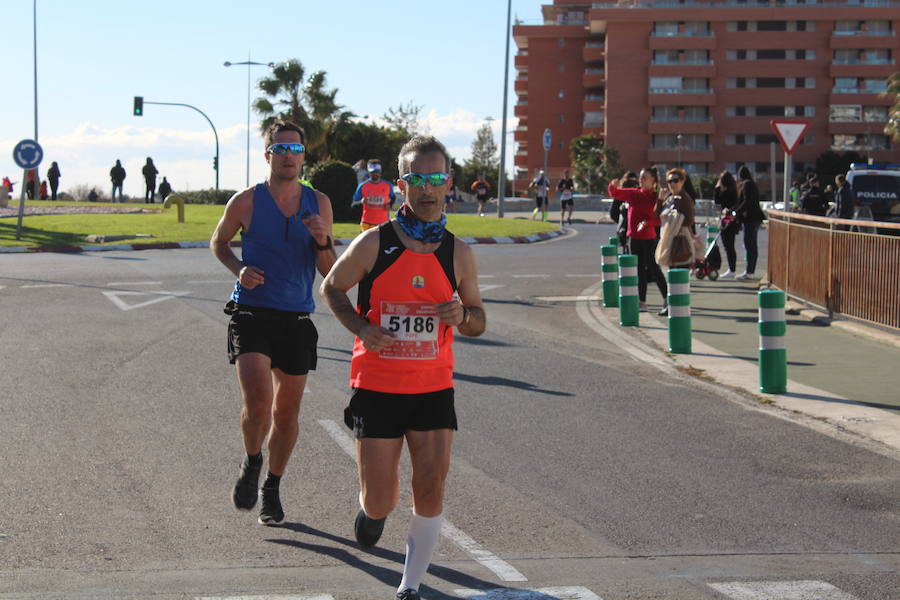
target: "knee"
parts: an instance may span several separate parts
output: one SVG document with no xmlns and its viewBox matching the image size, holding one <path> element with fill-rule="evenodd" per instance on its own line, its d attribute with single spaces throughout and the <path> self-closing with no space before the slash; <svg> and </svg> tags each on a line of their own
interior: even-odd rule
<svg viewBox="0 0 900 600">
<path fill-rule="evenodd" d="M 288 428 L 297 426 L 299 417 L 299 407 L 287 407 L 276 405 L 272 412 L 272 416 L 274 425 L 279 428 Z"/>
<path fill-rule="evenodd" d="M 364 490 L 360 494 L 362 506 L 367 516 L 373 519 L 379 519 L 387 517 L 394 509 L 398 501 L 398 495 L 396 491 L 375 492 Z"/>
<path fill-rule="evenodd" d="M 271 410 L 271 399 L 262 393 L 255 393 L 251 390 L 247 390 L 244 395 L 244 409 L 248 419 L 252 421 L 261 421 L 268 420 Z"/>
</svg>

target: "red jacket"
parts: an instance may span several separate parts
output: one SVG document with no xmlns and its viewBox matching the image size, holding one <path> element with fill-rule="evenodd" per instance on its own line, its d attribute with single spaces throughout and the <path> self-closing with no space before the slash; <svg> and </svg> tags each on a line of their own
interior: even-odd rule
<svg viewBox="0 0 900 600">
<path fill-rule="evenodd" d="M 649 240 L 657 237 L 655 228 L 661 225 L 661 221 L 655 211 L 657 200 L 657 193 L 652 190 L 645 190 L 638 188 L 619 188 L 610 184 L 608 188 L 609 195 L 615 199 L 628 203 L 629 207 L 628 213 L 627 236 L 633 239 Z M 638 232 L 638 225 L 643 221 L 648 221 L 643 229 Z"/>
</svg>

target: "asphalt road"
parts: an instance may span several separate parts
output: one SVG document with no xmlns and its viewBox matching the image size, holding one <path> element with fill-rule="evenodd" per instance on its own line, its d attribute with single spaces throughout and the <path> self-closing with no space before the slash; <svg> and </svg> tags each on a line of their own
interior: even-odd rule
<svg viewBox="0 0 900 600">
<path fill-rule="evenodd" d="M 598 246 L 611 235 L 611 226 L 581 225 L 576 236 L 532 245 L 475 246 L 488 314 L 488 333 L 475 340 L 457 337 L 457 408 L 460 420 L 444 515 L 453 527 L 443 538 L 422 589 L 423 597 L 535 600 L 773 598 L 900 599 L 900 465 L 896 460 L 793 422 L 777 411 L 642 364 L 587 326 L 576 313 L 574 298 L 599 278 Z M 205 249 L 85 254 L 0 255 L 0 564 L 0 598 L 293 598 L 357 600 L 392 597 L 402 568 L 409 499 L 405 465 L 401 500 L 377 549 L 361 552 L 353 542 L 352 519 L 357 507 L 355 466 L 342 445 L 349 440 L 339 420 L 347 398 L 350 337 L 320 303 L 320 359 L 303 404 L 300 441 L 282 487 L 288 525 L 281 528 L 260 527 L 254 515 L 233 510 L 229 496 L 241 454 L 238 420 L 240 402 L 232 367 L 226 363 L 224 302 L 232 286 L 229 274 Z"/>
</svg>

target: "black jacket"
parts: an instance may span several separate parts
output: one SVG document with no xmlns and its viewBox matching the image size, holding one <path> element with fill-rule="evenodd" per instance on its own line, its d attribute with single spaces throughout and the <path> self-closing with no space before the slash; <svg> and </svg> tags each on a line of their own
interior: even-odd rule
<svg viewBox="0 0 900 600">
<path fill-rule="evenodd" d="M 739 184 L 737 205 L 735 209 L 739 222 L 744 223 L 760 223 L 764 220 L 765 216 L 760 206 L 760 200 L 758 188 L 752 179 L 741 180 Z"/>
</svg>

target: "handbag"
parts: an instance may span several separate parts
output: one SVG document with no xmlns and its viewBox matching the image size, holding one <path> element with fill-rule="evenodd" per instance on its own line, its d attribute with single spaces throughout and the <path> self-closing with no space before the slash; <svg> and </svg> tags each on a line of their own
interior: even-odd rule
<svg viewBox="0 0 900 600">
<path fill-rule="evenodd" d="M 670 265 L 680 265 L 693 263 L 694 257 L 694 239 L 689 227 L 681 227 L 677 234 L 673 237 L 669 253 Z"/>
<path fill-rule="evenodd" d="M 674 261 L 672 255 L 672 245 L 675 238 L 679 235 L 684 218 L 682 214 L 672 209 L 666 209 L 660 214 L 661 224 L 660 239 L 656 249 L 655 256 L 657 264 L 664 266 L 669 266 L 673 264 L 681 264 Z"/>
</svg>

